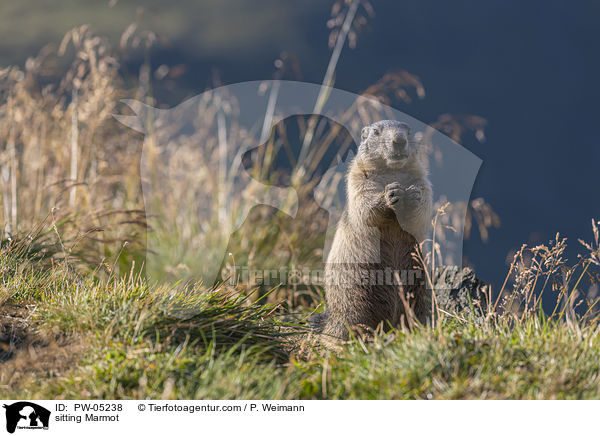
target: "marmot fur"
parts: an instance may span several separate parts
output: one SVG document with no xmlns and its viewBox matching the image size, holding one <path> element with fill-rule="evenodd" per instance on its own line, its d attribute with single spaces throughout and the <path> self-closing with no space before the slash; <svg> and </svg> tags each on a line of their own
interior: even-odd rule
<svg viewBox="0 0 600 436">
<path fill-rule="evenodd" d="M 432 203 L 432 189 L 416 143 L 410 141 L 410 127 L 405 123 L 385 119 L 363 128 L 357 154 L 350 165 L 347 177 L 347 205 L 339 222 L 325 268 L 325 293 L 328 310 L 313 321 L 323 334 L 335 338 L 344 339 L 348 338 L 348 329 L 356 326 L 374 328 L 382 321 L 396 326 L 406 322 L 406 308 L 408 304 L 420 323 L 427 323 L 431 314 L 430 292 L 425 284 L 425 277 L 422 265 L 413 256 L 426 234 L 431 217 Z"/>
</svg>

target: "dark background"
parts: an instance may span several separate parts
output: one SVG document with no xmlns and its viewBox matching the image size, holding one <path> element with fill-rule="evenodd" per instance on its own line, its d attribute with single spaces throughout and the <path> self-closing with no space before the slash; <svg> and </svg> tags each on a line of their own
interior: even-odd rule
<svg viewBox="0 0 600 436">
<path fill-rule="evenodd" d="M 442 113 L 477 114 L 488 120 L 485 143 L 481 144 L 471 135 L 464 138 L 463 145 L 484 160 L 473 190 L 473 198 L 482 196 L 493 206 L 503 222 L 500 228 L 491 230 L 488 243 L 481 242 L 476 232 L 465 244 L 464 254 L 482 279 L 493 283 L 497 291 L 505 276 L 507 254 L 524 243 L 541 243 L 553 238 L 557 231 L 570 239 L 570 259 L 574 261 L 578 238 L 591 239 L 590 219 L 600 217 L 596 191 L 600 158 L 597 129 L 600 67 L 600 4 L 592 1 L 573 1 L 459 0 L 451 2 L 425 0 L 371 1 L 376 13 L 358 39 L 356 49 L 344 48 L 337 70 L 335 87 L 360 93 L 390 70 L 403 69 L 420 77 L 426 89 L 426 98 L 408 105 L 396 101 L 393 106 L 425 122 L 434 122 Z M 58 44 L 67 29 L 88 22 L 100 35 L 107 35 L 116 43 L 123 29 L 138 16 L 142 26 L 157 33 L 161 45 L 152 52 L 152 64 L 185 64 L 187 68 L 172 90 L 161 97 L 163 103 L 174 105 L 212 85 L 216 68 L 223 83 L 273 78 L 274 62 L 284 50 L 298 56 L 303 81 L 321 83 L 331 53 L 328 47 L 330 1 L 282 2 L 278 0 L 242 1 L 119 1 L 109 6 L 109 2 L 72 0 L 57 2 L 34 0 L 9 0 L 0 5 L 0 66 L 21 63 L 49 42 Z"/>
</svg>

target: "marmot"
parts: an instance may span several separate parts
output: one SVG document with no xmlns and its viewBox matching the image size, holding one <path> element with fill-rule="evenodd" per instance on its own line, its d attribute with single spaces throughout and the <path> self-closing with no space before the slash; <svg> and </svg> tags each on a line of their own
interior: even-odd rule
<svg viewBox="0 0 600 436">
<path fill-rule="evenodd" d="M 420 323 L 427 323 L 431 313 L 430 291 L 425 284 L 424 268 L 413 256 L 426 234 L 432 212 L 432 189 L 416 143 L 410 141 L 410 128 L 406 123 L 386 120 L 374 123 L 362 129 L 360 147 L 347 172 L 347 204 L 337 228 L 325 269 L 325 293 L 328 311 L 312 320 L 324 334 L 335 338 L 347 339 L 349 327 L 362 326 L 374 328 L 383 321 L 394 326 L 406 322 L 406 307 L 407 301 Z"/>
</svg>

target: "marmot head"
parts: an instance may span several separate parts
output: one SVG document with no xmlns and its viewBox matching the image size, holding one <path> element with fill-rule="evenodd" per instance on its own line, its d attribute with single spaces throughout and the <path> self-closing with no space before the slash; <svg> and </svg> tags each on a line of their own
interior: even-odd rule
<svg viewBox="0 0 600 436">
<path fill-rule="evenodd" d="M 361 134 L 361 142 L 356 156 L 366 163 L 374 165 L 378 167 L 385 166 L 392 168 L 400 168 L 405 166 L 410 163 L 414 163 L 418 161 L 418 151 L 415 143 L 410 141 L 410 128 L 408 124 L 401 122 L 390 120 L 382 120 L 374 123 L 363 128 Z"/>
</svg>

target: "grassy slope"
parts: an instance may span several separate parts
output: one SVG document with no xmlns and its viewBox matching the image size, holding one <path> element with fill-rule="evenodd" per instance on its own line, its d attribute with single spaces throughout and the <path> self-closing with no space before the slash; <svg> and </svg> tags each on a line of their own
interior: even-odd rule
<svg viewBox="0 0 600 436">
<path fill-rule="evenodd" d="M 600 338 L 597 326 L 569 328 L 564 324 L 549 323 L 534 319 L 509 328 L 505 323 L 479 325 L 448 319 L 436 329 L 424 329 L 410 333 L 396 331 L 366 344 L 355 339 L 338 353 L 322 352 L 305 359 L 287 351 L 284 331 L 290 331 L 270 314 L 272 307 L 251 305 L 247 300 L 226 296 L 225 292 L 186 292 L 149 287 L 140 279 L 111 279 L 102 285 L 67 273 L 64 266 L 41 272 L 3 257 L 0 295 L 3 335 L 16 341 L 17 349 L 13 357 L 0 365 L 0 396 L 7 398 L 87 398 L 312 399 L 508 398 L 600 398 L 599 358 Z"/>
</svg>

